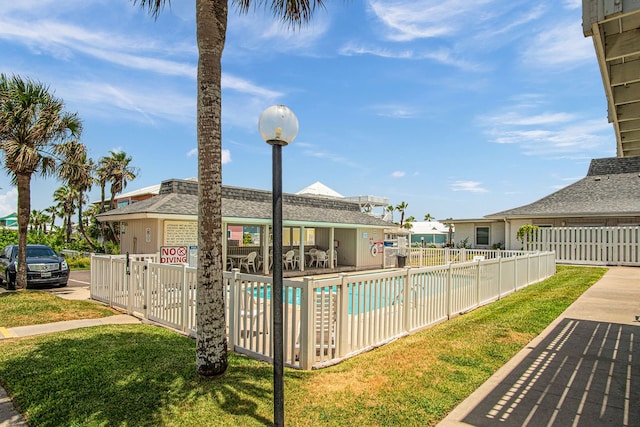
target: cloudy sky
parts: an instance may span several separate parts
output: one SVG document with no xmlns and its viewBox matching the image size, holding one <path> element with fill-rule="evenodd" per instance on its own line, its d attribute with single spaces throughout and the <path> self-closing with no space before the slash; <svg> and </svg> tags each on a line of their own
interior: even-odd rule
<svg viewBox="0 0 640 427">
<path fill-rule="evenodd" d="M 301 130 L 293 143 L 283 149 L 283 191 L 294 193 L 319 180 L 344 196 L 369 195 L 388 197 L 391 204 L 408 203 L 407 213 L 420 220 L 428 213 L 437 218 L 474 218 L 528 204 L 585 176 L 590 159 L 615 156 L 615 137 L 606 117 L 606 101 L 591 38 L 582 37 L 580 0 L 426 0 L 329 1 L 303 29 L 291 31 L 261 8 L 242 16 L 231 6 L 223 62 L 223 184 L 267 190 L 271 189 L 271 150 L 256 131 L 260 111 L 273 104 L 285 104 L 297 114 Z M 167 179 L 197 177 L 195 109 L 197 52 L 195 37 L 195 0 L 173 0 L 156 21 L 129 0 L 24 0 L 4 3 L 0 11 L 0 72 L 42 81 L 64 102 L 68 111 L 77 112 L 85 125 L 81 140 L 96 161 L 114 149 L 131 155 L 139 175 L 125 191 L 149 186 Z M 41 210 L 53 204 L 51 194 L 61 184 L 53 178 L 33 179 L 32 208 Z M 16 210 L 16 194 L 8 175 L 0 173 L 0 216 Z M 99 188 L 93 188 L 92 200 L 99 199 Z"/>
</svg>

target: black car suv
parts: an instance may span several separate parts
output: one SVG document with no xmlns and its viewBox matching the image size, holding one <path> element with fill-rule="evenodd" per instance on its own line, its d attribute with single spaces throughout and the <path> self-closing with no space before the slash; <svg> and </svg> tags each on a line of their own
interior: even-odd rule
<svg viewBox="0 0 640 427">
<path fill-rule="evenodd" d="M 69 269 L 65 259 L 57 255 L 51 247 L 44 245 L 28 244 L 26 250 L 27 276 L 27 287 L 32 287 L 40 285 L 58 286 L 62 287 L 67 286 L 69 275 Z M 18 260 L 18 245 L 8 245 L 0 255 L 0 284 L 4 280 L 8 289 L 14 289 L 15 285 Z"/>
</svg>

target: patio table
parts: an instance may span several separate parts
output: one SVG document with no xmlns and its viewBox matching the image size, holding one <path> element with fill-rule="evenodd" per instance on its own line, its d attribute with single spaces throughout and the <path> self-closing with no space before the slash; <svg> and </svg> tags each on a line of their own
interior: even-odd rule
<svg viewBox="0 0 640 427">
<path fill-rule="evenodd" d="M 247 257 L 247 255 L 235 254 L 229 254 L 228 256 L 227 254 L 227 259 L 230 259 L 232 264 L 232 268 L 234 268 L 239 267 L 240 261 L 245 258 Z"/>
</svg>

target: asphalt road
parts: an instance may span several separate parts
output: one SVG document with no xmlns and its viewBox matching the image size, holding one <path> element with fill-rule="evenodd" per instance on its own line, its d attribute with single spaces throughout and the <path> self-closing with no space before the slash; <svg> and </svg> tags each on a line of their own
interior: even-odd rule
<svg viewBox="0 0 640 427">
<path fill-rule="evenodd" d="M 68 283 L 68 287 L 86 287 L 90 286 L 90 270 L 77 270 L 70 272 L 70 277 Z"/>
</svg>

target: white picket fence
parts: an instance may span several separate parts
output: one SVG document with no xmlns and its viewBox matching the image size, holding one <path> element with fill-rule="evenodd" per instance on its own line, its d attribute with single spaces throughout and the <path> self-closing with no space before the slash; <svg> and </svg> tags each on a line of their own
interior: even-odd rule
<svg viewBox="0 0 640 427">
<path fill-rule="evenodd" d="M 556 227 L 550 228 L 542 227 L 537 229 L 533 236 L 533 240 L 526 245 L 527 250 L 555 251 L 558 263 L 566 263 L 596 265 L 615 265 L 640 266 L 640 227 L 636 226 L 620 227 Z"/>
<path fill-rule="evenodd" d="M 555 274 L 555 254 L 551 252 L 537 252 L 514 256 L 463 262 L 429 267 L 396 269 L 340 275 L 328 278 L 283 279 L 283 297 L 284 353 L 286 366 L 302 369 L 312 369 L 330 365 L 498 299 L 517 290 Z M 154 256 L 139 256 L 134 259 L 112 256 L 93 256 L 91 260 L 91 294 L 92 298 L 139 316 L 195 336 L 196 269 L 180 265 L 158 264 Z M 227 297 L 225 303 L 229 349 L 269 362 L 273 357 L 271 334 L 271 277 L 241 273 L 235 270 L 223 273 Z"/>
</svg>

